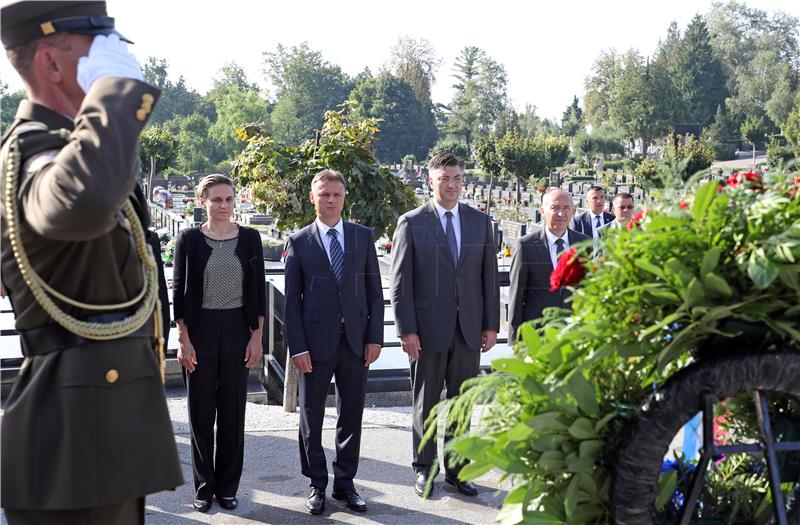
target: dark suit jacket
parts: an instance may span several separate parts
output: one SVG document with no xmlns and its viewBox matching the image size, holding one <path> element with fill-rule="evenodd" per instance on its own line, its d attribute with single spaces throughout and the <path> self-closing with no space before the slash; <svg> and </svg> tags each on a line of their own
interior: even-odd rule
<svg viewBox="0 0 800 525">
<path fill-rule="evenodd" d="M 372 231 L 364 226 L 344 221 L 344 256 L 342 284 L 336 280 L 315 222 L 290 236 L 286 246 L 285 269 L 285 315 L 288 345 L 291 356 L 308 351 L 313 360 L 325 361 L 334 357 L 339 341 L 343 321 L 351 351 L 362 357 L 365 344 L 383 344 L 384 301 L 377 257 Z"/>
<path fill-rule="evenodd" d="M 565 301 L 569 296 L 569 291 L 563 287 L 554 293 L 550 292 L 550 276 L 554 268 L 550 257 L 550 253 L 544 227 L 524 236 L 518 240 L 512 255 L 510 274 L 509 303 L 509 340 L 513 341 L 518 327 L 524 322 L 540 317 L 544 308 L 553 306 L 563 308 L 569 307 Z M 572 230 L 568 230 L 569 243 L 571 247 L 580 242 L 592 238 Z"/>
<path fill-rule="evenodd" d="M 186 325 L 190 327 L 197 318 L 202 307 L 204 274 L 212 249 L 206 242 L 200 227 L 184 229 L 176 239 L 173 276 L 173 298 L 174 320 L 182 319 Z M 247 227 L 240 227 L 240 237 L 235 251 L 243 267 L 243 305 L 248 324 L 253 331 L 259 327 L 258 316 L 266 316 L 266 291 L 264 261 L 260 235 L 257 230 Z"/>
<path fill-rule="evenodd" d="M 592 222 L 594 217 L 591 211 L 585 211 L 578 215 L 574 219 L 574 230 L 587 236 L 592 237 Z M 602 215 L 603 218 L 601 227 L 613 221 L 616 217 L 611 213 L 604 211 Z"/>
<path fill-rule="evenodd" d="M 446 244 L 446 237 L 433 202 L 429 201 L 424 205 L 401 216 L 394 235 L 393 248 L 391 298 L 395 314 L 395 322 L 399 335 L 418 333 L 423 351 L 446 352 L 452 343 L 457 320 L 467 346 L 476 349 L 480 348 L 482 330 L 499 330 L 499 285 L 496 254 L 492 225 L 488 216 L 462 203 L 459 204 L 461 247 L 458 264 L 454 265 Z"/>
</svg>

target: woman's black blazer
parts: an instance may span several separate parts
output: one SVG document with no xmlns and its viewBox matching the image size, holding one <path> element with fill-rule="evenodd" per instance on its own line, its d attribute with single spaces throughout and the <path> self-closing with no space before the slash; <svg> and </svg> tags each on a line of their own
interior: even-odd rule
<svg viewBox="0 0 800 525">
<path fill-rule="evenodd" d="M 173 278 L 173 298 L 174 320 L 182 319 L 188 327 L 197 319 L 203 303 L 203 287 L 204 271 L 212 250 L 206 242 L 200 227 L 184 229 L 178 236 L 175 247 Z M 243 268 L 243 304 L 248 324 L 253 331 L 259 327 L 258 316 L 266 316 L 266 293 L 263 251 L 259 232 L 252 228 L 240 226 L 239 239 L 236 250 Z"/>
</svg>

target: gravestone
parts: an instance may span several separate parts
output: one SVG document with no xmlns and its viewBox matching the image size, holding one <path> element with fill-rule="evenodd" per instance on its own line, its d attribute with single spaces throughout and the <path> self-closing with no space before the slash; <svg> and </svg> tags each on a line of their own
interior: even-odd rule
<svg viewBox="0 0 800 525">
<path fill-rule="evenodd" d="M 526 234 L 527 226 L 526 224 L 520 222 L 504 219 L 500 221 L 500 228 L 502 231 L 503 242 L 505 245 L 510 247 L 515 245 L 518 239 Z"/>
</svg>

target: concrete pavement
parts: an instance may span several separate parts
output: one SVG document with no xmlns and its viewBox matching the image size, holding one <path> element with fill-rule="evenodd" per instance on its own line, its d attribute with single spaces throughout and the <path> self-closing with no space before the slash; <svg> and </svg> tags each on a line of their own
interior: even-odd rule
<svg viewBox="0 0 800 525">
<path fill-rule="evenodd" d="M 332 478 L 329 484 L 325 513 L 313 517 L 305 511 L 304 504 L 309 482 L 300 473 L 299 456 L 297 440 L 298 414 L 286 414 L 280 406 L 248 403 L 245 435 L 245 465 L 238 496 L 239 508 L 230 513 L 222 510 L 215 502 L 208 514 L 197 513 L 191 506 L 193 493 L 188 418 L 185 397 L 170 397 L 168 402 L 186 482 L 174 492 L 164 492 L 147 497 L 146 524 L 221 524 L 239 525 L 260 523 L 275 524 L 326 524 L 337 523 L 360 524 L 491 524 L 506 492 L 497 490 L 499 474 L 493 471 L 476 480 L 480 493 L 472 498 L 461 495 L 439 475 L 430 499 L 422 500 L 412 491 L 410 407 L 389 408 L 373 407 L 365 409 L 360 464 L 356 485 L 358 491 L 367 501 L 369 508 L 364 515 L 351 511 L 342 503 L 330 497 Z M 332 460 L 336 415 L 335 408 L 327 408 L 324 422 L 323 441 L 330 466 Z"/>
</svg>

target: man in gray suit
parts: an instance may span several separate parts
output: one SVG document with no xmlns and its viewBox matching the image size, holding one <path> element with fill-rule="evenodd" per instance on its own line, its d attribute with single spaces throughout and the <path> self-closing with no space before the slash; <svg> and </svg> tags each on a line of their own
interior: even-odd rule
<svg viewBox="0 0 800 525">
<path fill-rule="evenodd" d="M 592 238 L 568 228 L 575 211 L 572 196 L 562 189 L 551 189 L 543 198 L 541 210 L 545 226 L 524 236 L 518 240 L 512 255 L 510 274 L 509 305 L 509 341 L 513 341 L 518 327 L 524 322 L 541 317 L 544 308 L 554 306 L 563 308 L 568 306 L 565 301 L 569 295 L 568 290 L 562 288 L 555 292 L 550 292 L 550 276 L 556 265 L 559 254 L 579 242 Z"/>
<path fill-rule="evenodd" d="M 421 451 L 419 447 L 424 431 L 423 425 L 432 408 L 439 401 L 444 384 L 449 398 L 457 394 L 464 380 L 478 375 L 481 351 L 487 352 L 494 346 L 499 326 L 499 287 L 495 243 L 489 217 L 458 201 L 463 185 L 464 162 L 450 153 L 436 155 L 429 163 L 429 182 L 433 191 L 433 200 L 401 216 L 394 234 L 391 295 L 396 324 L 403 350 L 409 355 L 413 402 L 413 466 L 415 473 L 415 492 L 423 497 L 428 474 L 437 459 L 436 440 L 429 441 Z M 464 494 L 475 495 L 478 491 L 473 483 L 457 480 L 462 465 L 451 462 L 445 457 L 446 480 Z M 452 438 L 448 431 L 445 440 Z"/>
</svg>

